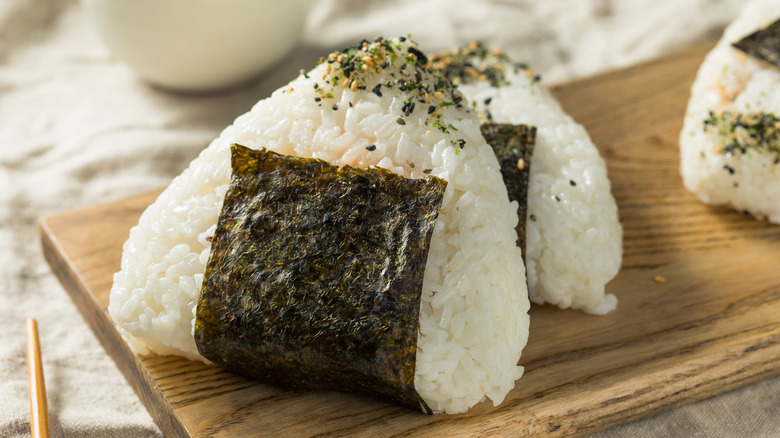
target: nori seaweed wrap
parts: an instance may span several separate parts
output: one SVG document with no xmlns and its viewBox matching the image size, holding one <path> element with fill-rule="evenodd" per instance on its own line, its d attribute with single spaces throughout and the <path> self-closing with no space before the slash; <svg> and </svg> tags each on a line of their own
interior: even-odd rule
<svg viewBox="0 0 780 438">
<path fill-rule="evenodd" d="M 499 162 L 502 176 L 505 183 L 510 201 L 518 201 L 518 208 L 517 243 L 525 257 L 526 243 L 526 219 L 528 206 L 527 202 L 531 160 L 535 143 L 536 133 L 536 128 L 532 126 L 500 123 L 485 123 L 480 126 L 481 131 L 487 142 L 493 149 Z"/>
<path fill-rule="evenodd" d="M 196 312 L 195 339 L 200 354 L 221 367 L 279 386 L 354 392 L 432 412 L 416 391 L 414 382 L 421 293 L 428 248 L 447 182 L 438 178 L 409 179 L 380 168 L 361 169 L 345 166 L 340 169 L 321 160 L 293 157 L 232 145 L 232 178 L 218 222 Z"/>
<path fill-rule="evenodd" d="M 732 44 L 736 48 L 751 56 L 768 62 L 775 65 L 780 66 L 780 20 L 777 20 L 765 28 L 758 30 L 751 34 Z"/>
</svg>

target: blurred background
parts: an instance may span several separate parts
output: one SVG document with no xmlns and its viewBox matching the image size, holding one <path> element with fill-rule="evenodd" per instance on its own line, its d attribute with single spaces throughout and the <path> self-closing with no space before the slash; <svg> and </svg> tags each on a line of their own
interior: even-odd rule
<svg viewBox="0 0 780 438">
<path fill-rule="evenodd" d="M 476 40 L 506 52 L 514 61 L 529 63 L 547 85 L 559 84 L 648 60 L 697 44 L 714 42 L 742 4 L 741 0 L 593 0 L 529 1 L 405 0 L 401 1 L 305 0 L 291 10 L 255 4 L 252 17 L 265 19 L 261 26 L 272 36 L 235 38 L 239 25 L 212 13 L 197 13 L 192 6 L 209 0 L 1 0 L 0 5 L 0 187 L 0 239 L 0 315 L 5 329 L 0 334 L 0 436 L 29 436 L 29 424 L 24 319 L 38 317 L 47 383 L 52 428 L 55 436 L 161 436 L 146 411 L 97 341 L 42 257 L 36 231 L 37 219 L 71 209 L 118 199 L 165 186 L 234 119 L 328 53 L 377 36 L 410 35 L 426 53 L 451 48 Z M 777 399 L 780 382 L 775 379 L 599 434 L 605 436 L 769 436 L 772 423 L 746 419 L 771 412 L 766 404 Z M 119 37 L 130 34 L 135 53 L 145 54 L 176 38 L 180 51 L 173 61 L 181 63 L 194 51 L 205 64 L 192 72 L 201 73 L 214 64 L 240 64 L 248 57 L 275 59 L 237 83 L 203 88 L 149 83 L 128 60 L 134 56 L 117 50 Z M 184 37 L 177 28 L 213 29 L 207 41 L 234 58 L 218 61 L 190 36 Z M 170 33 L 151 34 L 151 21 L 166 25 Z M 153 66 L 171 60 L 169 56 L 146 62 Z M 135 5 L 131 14 L 120 3 Z M 290 30 L 299 15 L 301 27 Z M 239 7 L 243 0 L 232 0 L 227 2 Z M 213 20 L 193 25 L 204 16 Z M 274 51 L 288 43 L 290 50 Z M 170 11 L 162 16 L 160 4 Z"/>
</svg>

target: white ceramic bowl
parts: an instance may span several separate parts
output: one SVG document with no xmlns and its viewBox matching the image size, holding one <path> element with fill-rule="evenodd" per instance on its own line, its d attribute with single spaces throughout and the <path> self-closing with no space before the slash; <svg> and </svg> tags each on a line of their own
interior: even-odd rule
<svg viewBox="0 0 780 438">
<path fill-rule="evenodd" d="M 109 48 L 141 77 L 155 84 L 172 89 L 186 91 L 202 91 L 226 88 L 247 81 L 273 65 L 290 52 L 297 44 L 306 15 L 307 0 L 82 0 L 84 10 Z"/>
</svg>

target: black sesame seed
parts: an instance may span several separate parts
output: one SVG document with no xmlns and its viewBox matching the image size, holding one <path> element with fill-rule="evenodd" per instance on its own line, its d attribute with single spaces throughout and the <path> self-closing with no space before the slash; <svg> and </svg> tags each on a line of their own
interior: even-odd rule
<svg viewBox="0 0 780 438">
<path fill-rule="evenodd" d="M 399 39 L 400 42 L 405 42 L 406 40 L 407 39 L 403 36 L 400 36 Z"/>
<path fill-rule="evenodd" d="M 558 202 L 560 202 L 560 198 L 557 196 L 555 196 L 555 200 Z"/>
<path fill-rule="evenodd" d="M 529 217 L 530 220 L 535 222 L 536 220 L 536 216 L 533 214 L 532 213 Z"/>
<path fill-rule="evenodd" d="M 415 163 L 411 161 L 407 160 L 406 162 L 409 167 L 411 168 L 415 168 Z"/>
<path fill-rule="evenodd" d="M 422 52 L 418 50 L 413 47 L 408 47 L 407 51 L 416 57 L 422 64 L 426 64 L 428 60 L 426 56 Z"/>
<path fill-rule="evenodd" d="M 730 175 L 734 175 L 735 171 L 736 170 L 727 164 L 723 167 Z"/>
<path fill-rule="evenodd" d="M 571 186 L 576 186 L 576 182 L 574 180 L 570 180 L 569 182 Z"/>
<path fill-rule="evenodd" d="M 396 121 L 399 125 L 406 125 L 406 123 L 403 119 L 399 117 Z"/>
<path fill-rule="evenodd" d="M 320 97 L 316 97 L 314 100 L 316 101 L 314 102 L 320 102 L 321 100 L 321 98 Z"/>
<path fill-rule="evenodd" d="M 492 101 L 492 97 L 489 97 L 485 99 L 484 102 L 485 105 L 489 105 Z"/>
<path fill-rule="evenodd" d="M 423 172 L 425 174 L 430 174 L 432 171 L 432 169 L 424 169 Z"/>
<path fill-rule="evenodd" d="M 382 97 L 382 94 L 380 90 L 382 84 L 377 84 L 371 91 L 376 95 L 379 97 Z"/>
<path fill-rule="evenodd" d="M 407 116 L 408 116 L 413 112 L 415 107 L 415 103 L 413 102 L 406 102 L 402 107 L 402 112 Z"/>
<path fill-rule="evenodd" d="M 541 81 L 541 76 L 537 74 L 533 78 L 534 82 L 538 82 Z"/>
<path fill-rule="evenodd" d="M 432 105 L 428 107 L 427 112 L 428 114 L 432 114 L 434 111 L 435 113 L 436 107 Z"/>
<path fill-rule="evenodd" d="M 372 144 L 367 146 L 364 148 L 370 151 L 372 151 L 376 150 L 376 145 Z"/>
<path fill-rule="evenodd" d="M 337 104 L 333 104 L 332 108 L 335 112 L 336 111 L 338 110 L 338 106 Z"/>
</svg>

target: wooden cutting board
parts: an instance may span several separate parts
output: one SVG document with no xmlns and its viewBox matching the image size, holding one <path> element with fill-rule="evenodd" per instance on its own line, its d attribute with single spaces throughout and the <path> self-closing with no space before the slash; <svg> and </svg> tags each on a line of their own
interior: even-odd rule
<svg viewBox="0 0 780 438">
<path fill-rule="evenodd" d="M 618 310 L 602 318 L 545 306 L 531 307 L 531 336 L 520 360 L 527 372 L 498 408 L 483 402 L 465 414 L 429 416 L 369 399 L 345 394 L 278 389 L 199 363 L 169 356 L 138 356 L 132 353 L 113 327 L 106 310 L 113 273 L 119 269 L 122 244 L 144 208 L 155 200 L 156 192 L 40 220 L 41 243 L 50 264 L 95 333 L 166 436 L 341 436 L 453 436 L 496 435 L 563 436 L 589 433 L 732 389 L 780 372 L 780 228 L 727 209 L 702 205 L 683 188 L 679 174 L 677 141 L 692 79 L 709 46 L 694 48 L 663 59 L 557 87 L 554 91 L 569 114 L 586 126 L 607 162 L 624 229 L 624 261 L 620 272 L 607 288 L 619 298 Z"/>
</svg>

